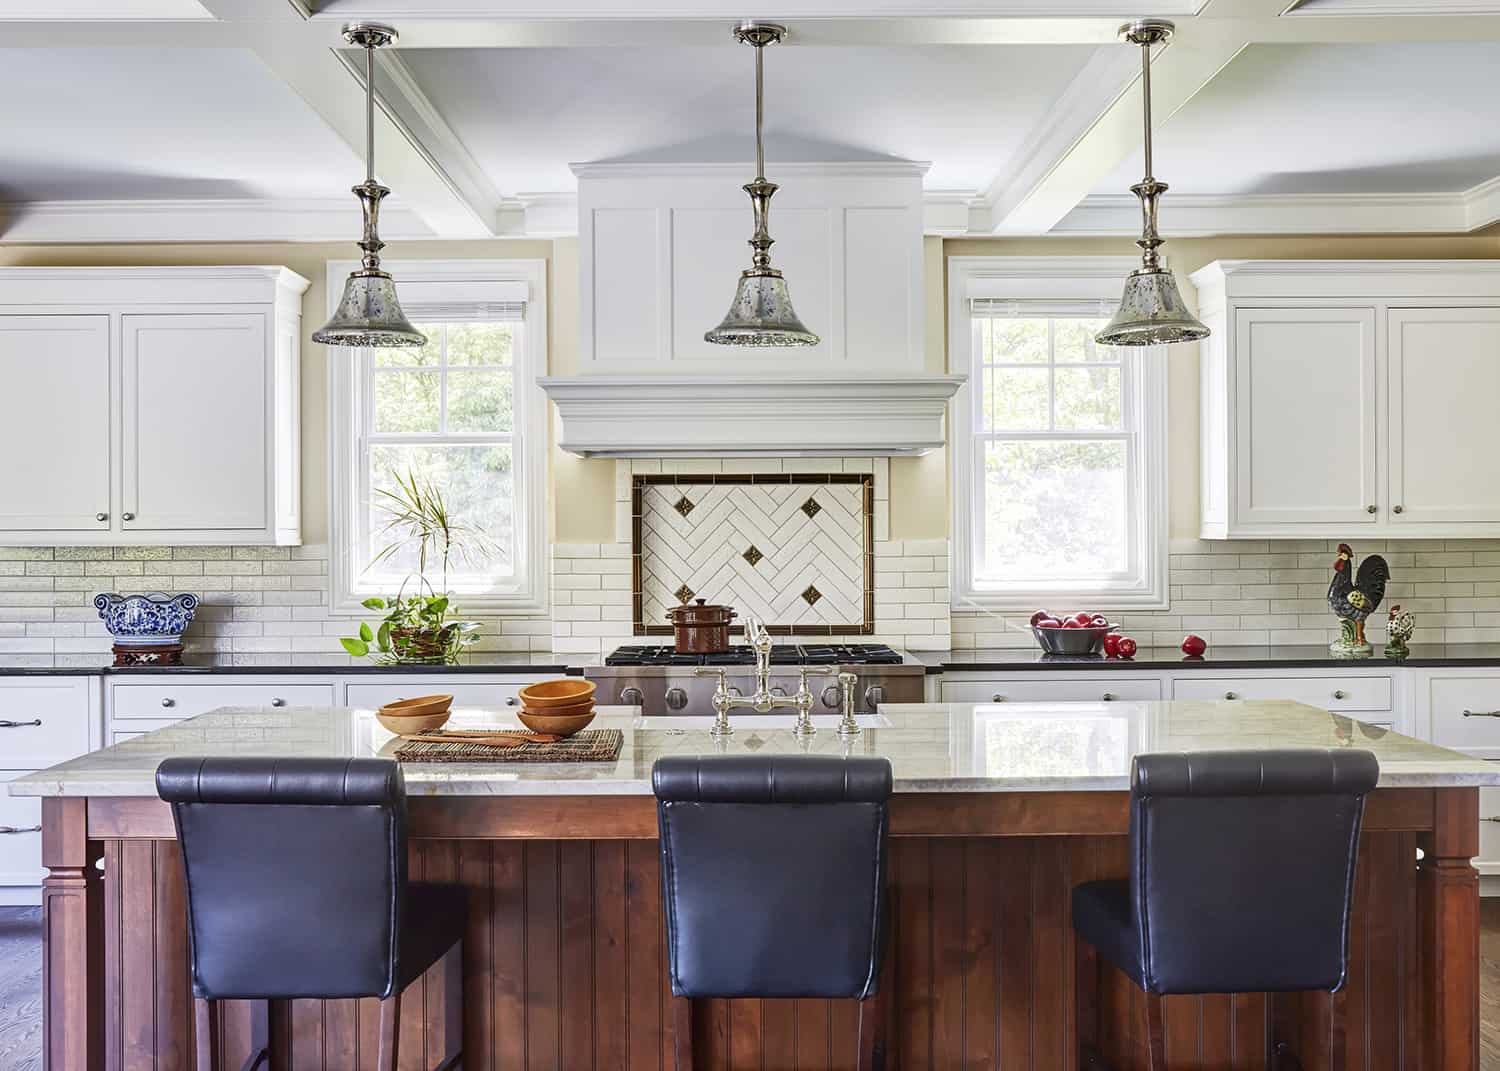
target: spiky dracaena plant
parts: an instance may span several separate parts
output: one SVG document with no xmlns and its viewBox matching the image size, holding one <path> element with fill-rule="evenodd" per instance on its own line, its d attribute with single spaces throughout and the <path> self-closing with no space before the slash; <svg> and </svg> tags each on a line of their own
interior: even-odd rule
<svg viewBox="0 0 1500 1071">
<path fill-rule="evenodd" d="M 405 475 L 395 474 L 395 489 L 377 488 L 375 505 L 387 516 L 379 535 L 387 540 L 370 561 L 371 568 L 407 549 L 415 550 L 417 571 L 405 579 L 394 598 L 369 597 L 361 605 L 387 613 L 375 628 L 361 622 L 358 636 L 341 638 L 341 645 L 355 658 L 373 654 L 379 661 L 451 661 L 477 638 L 477 622 L 449 620 L 450 596 L 447 590 L 450 568 L 455 560 L 473 563 L 495 548 L 495 542 L 483 531 L 453 520 L 440 490 L 408 469 Z M 440 570 L 440 586 L 434 586 L 428 578 L 428 567 L 435 563 Z M 408 595 L 405 588 L 415 578 L 418 592 Z"/>
</svg>

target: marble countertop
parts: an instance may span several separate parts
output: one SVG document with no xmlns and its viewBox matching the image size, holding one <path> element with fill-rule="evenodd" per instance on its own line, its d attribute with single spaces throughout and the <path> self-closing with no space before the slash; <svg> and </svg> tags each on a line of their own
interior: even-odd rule
<svg viewBox="0 0 1500 1071">
<path fill-rule="evenodd" d="M 864 717 L 865 731 L 848 742 L 835 735 L 835 716 L 814 718 L 820 732 L 805 742 L 791 734 L 791 716 L 735 716 L 735 734 L 723 743 L 710 738 L 707 717 L 642 717 L 632 707 L 602 707 L 593 727 L 617 727 L 625 734 L 622 752 L 615 762 L 582 764 L 463 763 L 402 765 L 411 795 L 649 795 L 651 764 L 662 755 L 793 753 L 883 755 L 893 762 L 896 792 L 1107 791 L 1127 789 L 1131 757 L 1144 752 L 1291 747 L 1370 749 L 1381 763 L 1381 787 L 1455 787 L 1500 784 L 1500 767 L 1310 706 L 1285 701 L 888 705 L 880 714 Z M 169 756 L 379 756 L 393 753 L 397 741 L 367 711 L 337 708 L 240 707 L 217 710 L 10 782 L 10 794 L 33 796 L 154 796 L 154 769 Z M 451 727 L 518 726 L 513 713 L 499 709 L 456 709 Z"/>
</svg>

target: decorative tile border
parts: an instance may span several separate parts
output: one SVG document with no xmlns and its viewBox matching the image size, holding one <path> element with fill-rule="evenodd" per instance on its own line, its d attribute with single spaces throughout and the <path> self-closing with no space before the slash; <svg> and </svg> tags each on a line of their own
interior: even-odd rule
<svg viewBox="0 0 1500 1071">
<path fill-rule="evenodd" d="M 734 601 L 741 612 L 753 611 L 765 618 L 772 634 L 821 636 L 872 635 L 875 631 L 875 493 L 871 473 L 725 473 L 721 474 L 633 475 L 631 482 L 631 543 L 633 627 L 638 635 L 670 635 L 671 626 L 658 622 L 667 607 L 694 599 L 693 581 L 713 577 L 754 582 L 757 568 L 774 568 L 782 554 L 796 554 L 807 561 L 766 595 L 760 607 L 742 590 Z M 691 489 L 715 502 L 709 528 L 698 529 L 690 518 L 700 507 Z M 842 510 L 835 498 L 820 504 L 815 493 L 817 487 L 846 489 L 853 510 Z M 710 547 L 700 538 L 705 532 L 721 535 L 726 524 L 734 526 L 735 539 Z M 657 559 L 676 558 L 669 568 L 673 603 L 665 599 L 667 578 L 658 579 Z M 850 517 L 858 521 L 858 532 L 848 530 Z M 752 487 L 769 493 L 756 496 L 749 493 Z M 799 502 L 803 486 L 812 490 Z"/>
</svg>

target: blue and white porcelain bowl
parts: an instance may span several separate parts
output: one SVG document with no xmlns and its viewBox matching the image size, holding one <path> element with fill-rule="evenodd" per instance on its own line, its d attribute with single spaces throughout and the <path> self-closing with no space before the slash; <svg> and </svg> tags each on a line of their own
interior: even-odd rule
<svg viewBox="0 0 1500 1071">
<path fill-rule="evenodd" d="M 94 598 L 94 605 L 118 646 L 160 646 L 180 643 L 183 633 L 191 622 L 199 601 L 198 596 L 187 592 L 169 596 L 161 591 L 142 594 L 101 593 Z"/>
</svg>

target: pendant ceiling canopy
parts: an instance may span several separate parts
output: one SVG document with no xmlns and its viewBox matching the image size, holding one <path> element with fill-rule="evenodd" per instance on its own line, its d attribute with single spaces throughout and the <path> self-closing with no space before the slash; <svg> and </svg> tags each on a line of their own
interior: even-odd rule
<svg viewBox="0 0 1500 1071">
<path fill-rule="evenodd" d="M 708 343 L 741 346 L 810 346 L 819 344 L 820 337 L 806 328 L 795 313 L 782 272 L 770 266 L 769 250 L 773 242 L 768 231 L 769 201 L 779 187 L 765 178 L 763 135 L 763 55 L 765 46 L 784 40 L 786 28 L 777 24 L 747 21 L 734 28 L 735 38 L 755 48 L 756 93 L 756 178 L 743 187 L 752 202 L 756 230 L 749 242 L 753 250 L 752 266 L 741 273 L 733 301 L 723 321 L 703 336 Z"/>
<path fill-rule="evenodd" d="M 356 347 L 421 347 L 428 339 L 408 321 L 399 303 L 393 278 L 381 269 L 379 254 L 384 245 L 377 234 L 380 202 L 391 190 L 375 181 L 374 159 L 374 50 L 396 41 L 397 33 L 392 27 L 369 23 L 357 23 L 346 26 L 342 33 L 348 43 L 366 49 L 366 181 L 351 188 L 363 207 L 363 236 L 358 243 L 364 254 L 360 268 L 350 274 L 344 285 L 343 294 L 330 320 L 311 336 L 314 341 L 328 345 Z"/>
<path fill-rule="evenodd" d="M 1211 331 L 1188 311 L 1169 268 L 1158 252 L 1163 242 L 1158 232 L 1158 208 L 1160 197 L 1169 187 L 1153 177 L 1151 106 L 1150 47 L 1170 40 L 1175 24 L 1161 19 L 1142 19 L 1121 27 L 1120 38 L 1141 47 L 1144 112 L 1144 179 L 1130 188 L 1142 202 L 1143 234 L 1136 244 L 1143 250 L 1142 265 L 1128 276 L 1118 311 L 1096 338 L 1099 344 L 1118 346 L 1146 346 L 1199 340 L 1208 337 Z"/>
</svg>

